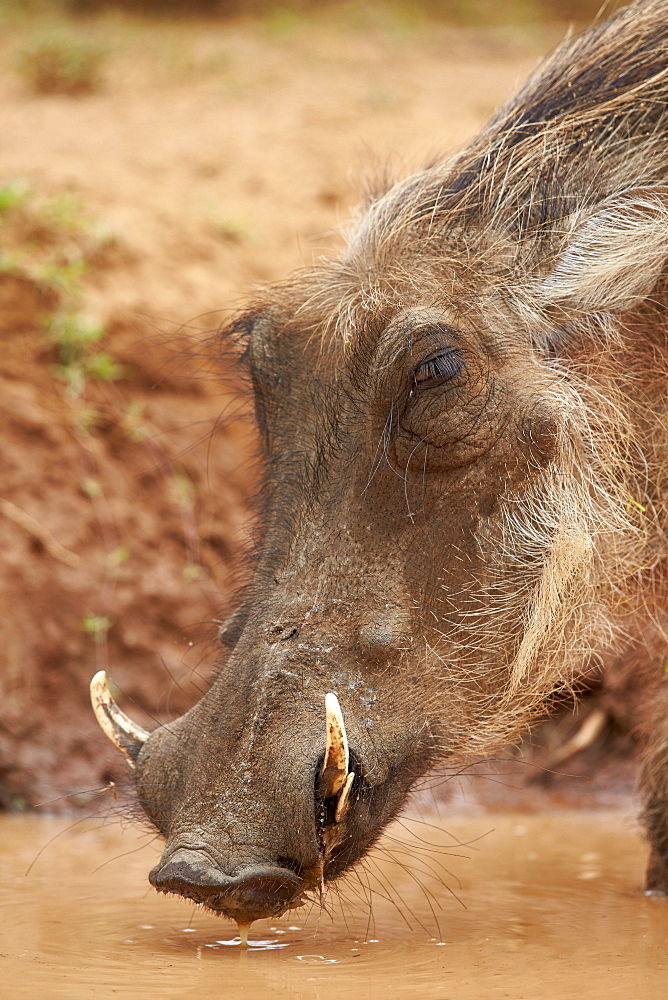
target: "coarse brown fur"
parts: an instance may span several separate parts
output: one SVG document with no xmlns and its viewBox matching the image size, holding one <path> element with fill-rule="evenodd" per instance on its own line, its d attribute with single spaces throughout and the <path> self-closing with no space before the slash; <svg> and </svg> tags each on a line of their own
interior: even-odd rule
<svg viewBox="0 0 668 1000">
<path fill-rule="evenodd" d="M 400 807 L 413 782 L 432 765 L 489 753 L 520 733 L 554 693 L 628 648 L 646 648 L 638 676 L 655 708 L 646 725 L 646 823 L 652 852 L 647 886 L 668 891 L 668 674 L 664 671 L 668 492 L 668 341 L 666 283 L 668 220 L 668 1 L 648 0 L 564 43 L 461 155 L 426 168 L 371 199 L 348 232 L 345 252 L 265 292 L 233 329 L 244 340 L 267 457 L 262 534 L 253 585 L 227 633 L 230 655 L 208 694 L 184 717 L 151 735 L 137 757 L 139 800 L 169 843 L 152 877 L 157 887 L 191 896 L 224 914 L 249 917 L 281 911 L 323 880 L 336 878 L 359 859 Z M 324 809 L 314 790 L 324 747 L 323 695 L 337 692 L 349 734 L 355 777 L 349 814 L 333 850 L 322 837 Z M 278 871 L 291 873 L 289 889 L 274 892 Z"/>
</svg>

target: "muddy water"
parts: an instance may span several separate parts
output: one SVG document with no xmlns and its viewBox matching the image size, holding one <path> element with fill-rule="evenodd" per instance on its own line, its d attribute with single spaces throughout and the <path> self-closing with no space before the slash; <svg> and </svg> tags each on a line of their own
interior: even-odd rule
<svg viewBox="0 0 668 1000">
<path fill-rule="evenodd" d="M 239 948 L 235 926 L 179 900 L 155 895 L 144 879 L 160 847 L 138 829 L 87 821 L 70 827 L 62 820 L 13 817 L 0 821 L 0 996 L 11 998 L 105 998 L 154 1000 L 228 998 L 274 998 L 391 1000 L 396 997 L 454 1000 L 569 1000 L 575 998 L 658 1000 L 668 996 L 668 899 L 644 896 L 639 890 L 646 853 L 632 819 L 618 815 L 566 813 L 541 818 L 519 815 L 408 822 L 394 826 L 366 868 L 326 899 L 326 911 L 301 909 L 279 920 L 254 923 L 248 951 Z"/>
</svg>

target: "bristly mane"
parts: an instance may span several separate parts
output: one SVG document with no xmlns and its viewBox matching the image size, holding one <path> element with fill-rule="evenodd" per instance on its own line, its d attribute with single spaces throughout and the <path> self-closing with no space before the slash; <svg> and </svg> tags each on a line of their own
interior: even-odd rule
<svg viewBox="0 0 668 1000">
<path fill-rule="evenodd" d="M 375 202 L 363 228 L 367 238 L 375 231 L 384 242 L 388 240 L 388 226 L 396 233 L 409 228 L 415 237 L 452 227 L 455 217 L 459 225 L 499 229 L 519 240 L 549 237 L 552 229 L 573 212 L 582 213 L 611 194 L 637 185 L 665 184 L 668 167 L 668 6 L 663 0 L 643 0 L 581 36 L 567 40 L 539 65 L 522 90 L 499 112 L 460 155 L 419 172 Z"/>
</svg>

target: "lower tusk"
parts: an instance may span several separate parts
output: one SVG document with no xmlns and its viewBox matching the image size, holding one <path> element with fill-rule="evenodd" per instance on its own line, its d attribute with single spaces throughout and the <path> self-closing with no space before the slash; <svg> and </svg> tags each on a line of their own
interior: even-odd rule
<svg viewBox="0 0 668 1000">
<path fill-rule="evenodd" d="M 335 822 L 340 823 L 344 818 L 348 808 L 350 791 L 352 786 L 355 775 L 354 772 L 349 772 L 339 795 L 336 806 L 335 815 Z"/>
<path fill-rule="evenodd" d="M 92 707 L 99 725 L 105 734 L 116 747 L 124 754 L 131 767 L 135 767 L 136 758 L 143 745 L 148 738 L 149 733 L 133 722 L 118 708 L 111 695 L 109 690 L 105 671 L 98 671 L 91 680 L 90 689 Z"/>
</svg>

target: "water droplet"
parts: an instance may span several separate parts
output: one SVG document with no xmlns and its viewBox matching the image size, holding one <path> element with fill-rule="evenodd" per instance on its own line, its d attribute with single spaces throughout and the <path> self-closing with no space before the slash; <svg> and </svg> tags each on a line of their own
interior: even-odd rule
<svg viewBox="0 0 668 1000">
<path fill-rule="evenodd" d="M 182 931 L 184 933 L 195 933 L 195 929 L 193 928 L 183 928 Z"/>
</svg>

